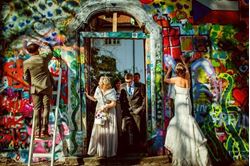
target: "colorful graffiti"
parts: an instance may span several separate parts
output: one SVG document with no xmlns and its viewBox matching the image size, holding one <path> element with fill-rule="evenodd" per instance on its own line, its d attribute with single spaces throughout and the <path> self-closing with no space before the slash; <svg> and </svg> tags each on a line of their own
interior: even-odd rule
<svg viewBox="0 0 250 166">
<path fill-rule="evenodd" d="M 192 5 L 192 1 L 180 0 L 179 1 L 173 0 L 169 1 L 161 0 L 140 0 L 141 3 L 143 8 L 149 13 L 155 15 L 157 15 L 158 18 L 160 18 L 165 15 L 166 17 L 166 15 L 171 19 L 169 19 L 171 23 L 175 23 L 180 21 L 184 21 L 192 22 L 193 20 L 191 15 Z"/>
<path fill-rule="evenodd" d="M 171 56 L 177 62 L 182 55 L 186 57 L 190 63 L 190 70 L 192 74 L 192 90 L 193 114 L 208 139 L 210 154 L 215 161 L 248 159 L 249 147 L 248 139 L 249 131 L 249 93 L 249 67 L 248 46 L 249 38 L 248 33 L 249 5 L 248 1 L 241 0 L 227 1 L 218 1 L 214 0 L 209 3 L 204 0 L 182 1 L 148 0 L 141 0 L 137 2 L 158 25 L 162 27 L 163 51 L 164 57 L 157 57 L 161 54 L 156 52 L 156 58 L 152 60 L 148 50 L 146 50 L 147 73 L 151 72 L 151 66 L 154 65 L 154 72 L 155 82 L 151 82 L 150 73 L 146 79 L 148 101 L 156 100 L 156 106 L 149 102 L 148 108 L 156 107 L 160 110 L 149 110 L 155 113 L 149 116 L 148 126 L 154 126 L 155 131 L 151 131 L 149 145 L 152 146 L 151 154 L 162 154 L 165 130 L 173 113 L 173 105 L 166 86 L 161 83 L 162 71 L 166 64 L 162 65 L 160 59 L 166 59 Z M 63 70 L 60 106 L 60 123 L 59 132 L 56 143 L 56 158 L 68 155 L 82 155 L 83 138 L 87 135 L 82 129 L 81 115 L 82 107 L 86 107 L 81 95 L 81 86 L 85 83 L 84 76 L 84 62 L 80 62 L 74 34 L 68 33 L 68 26 L 82 5 L 88 1 L 70 0 L 63 1 L 39 0 L 33 2 L 15 0 L 10 2 L 3 2 L 0 6 L 3 16 L 0 20 L 2 25 L 0 39 L 0 74 L 1 78 L 0 91 L 0 147 L 2 156 L 9 157 L 21 162 L 27 162 L 33 106 L 29 93 L 29 86 L 24 82 L 22 64 L 29 56 L 23 51 L 23 40 L 32 41 L 39 40 L 50 43 L 55 48 L 54 52 L 58 56 L 51 61 L 49 68 L 52 74 L 56 77 L 60 66 Z M 51 148 L 51 142 L 47 142 L 37 142 L 36 151 L 45 152 Z M 53 113 L 50 117 L 51 124 L 50 131 L 53 130 Z M 150 40 L 147 40 L 145 50 L 149 48 Z M 152 86 L 157 94 L 152 93 Z M 58 60 L 59 55 L 62 60 Z M 157 95 L 162 94 L 162 98 Z M 119 2 L 114 0 L 112 2 Z"/>
<path fill-rule="evenodd" d="M 203 25 L 186 27 L 180 21 L 179 26 L 175 23 L 166 28 L 163 28 L 164 57 L 170 56 L 177 60 L 178 60 L 178 56 L 184 56 L 189 59 L 192 76 L 192 95 L 194 115 L 210 142 L 211 154 L 216 161 L 224 160 L 221 154 L 234 160 L 241 159 L 247 159 L 248 149 L 248 138 L 245 136 L 248 135 L 248 128 L 246 127 L 248 124 L 248 103 L 245 101 L 248 100 L 248 87 L 247 78 L 238 73 L 246 73 L 248 70 L 247 64 L 249 63 L 247 59 L 247 50 L 248 41 L 242 35 L 246 28 L 243 28 L 244 23 L 242 22 L 243 25 L 219 25 L 207 24 Z M 174 35 L 171 35 L 171 28 L 174 28 L 178 30 L 176 42 L 173 41 Z M 171 108 L 170 111 L 167 107 L 172 105 L 167 100 L 166 104 L 167 115 L 171 114 Z M 171 50 L 173 46 L 178 47 L 180 53 L 175 53 Z M 240 80 L 235 84 L 234 80 Z M 223 114 L 217 112 L 224 111 Z M 241 37 L 236 38 L 237 34 Z M 164 118 L 168 121 L 169 117 Z M 239 136 L 234 136 L 234 134 L 241 135 Z M 246 90 L 244 94 L 243 89 Z M 233 59 L 237 60 L 232 62 Z M 167 96 L 168 98 L 172 96 Z"/>
<path fill-rule="evenodd" d="M 3 75 L 1 90 L 1 117 L 4 127 L 1 128 L 1 145 L 2 150 L 8 152 L 4 154 L 11 156 L 17 160 L 24 162 L 27 162 L 27 154 L 24 154 L 28 152 L 29 141 L 31 126 L 30 121 L 32 116 L 33 108 L 32 102 L 29 94 L 29 87 L 23 80 L 22 75 L 22 65 L 23 61 L 29 57 L 28 55 L 19 55 L 19 59 L 17 55 L 11 55 L 5 56 L 2 61 L 5 62 L 3 66 L 4 70 Z M 62 90 L 60 102 L 60 112 L 59 112 L 61 123 L 61 127 L 59 127 L 63 129 L 58 131 L 62 132 L 57 139 L 56 146 L 56 158 L 58 158 L 67 151 L 72 150 L 69 148 L 74 148 L 70 140 L 76 136 L 70 136 L 69 129 L 69 117 L 67 112 L 68 96 L 68 66 L 70 67 L 73 65 L 69 64 L 67 67 L 67 63 L 70 63 L 69 57 L 71 56 L 72 62 L 76 61 L 76 58 L 72 57 L 74 54 L 74 50 L 68 51 L 68 50 L 64 53 L 62 48 L 56 48 L 55 53 L 61 52 L 62 61 L 57 58 L 52 59 L 49 68 L 51 72 L 54 77 L 58 77 L 58 71 L 60 66 L 63 69 L 61 90 Z M 35 147 L 35 151 L 40 152 L 47 152 L 51 147 L 51 142 L 38 141 Z M 49 131 L 52 132 L 53 130 L 53 121 L 54 117 L 53 112 L 50 116 L 50 121 L 51 123 Z M 65 141 L 67 142 L 67 146 L 62 146 Z M 20 152 L 24 153 L 20 156 Z M 22 158 L 23 155 L 25 158 Z"/>
</svg>

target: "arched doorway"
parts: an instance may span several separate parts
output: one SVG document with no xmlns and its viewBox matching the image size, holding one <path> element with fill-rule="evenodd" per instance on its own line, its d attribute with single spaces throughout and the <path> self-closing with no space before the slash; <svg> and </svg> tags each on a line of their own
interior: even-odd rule
<svg viewBox="0 0 250 166">
<path fill-rule="evenodd" d="M 129 38 L 128 36 L 131 35 L 130 39 L 136 38 L 145 40 L 144 51 L 145 49 L 145 58 L 144 62 L 145 66 L 145 78 L 147 98 L 146 104 L 147 106 L 146 119 L 147 117 L 147 135 L 149 136 L 155 131 L 157 127 L 162 126 L 164 122 L 163 113 L 163 107 L 161 89 L 163 80 L 162 79 L 162 48 L 161 29 L 154 21 L 140 6 L 140 2 L 132 2 L 111 0 L 109 1 L 102 0 L 97 2 L 95 1 L 86 1 L 82 6 L 78 14 L 73 22 L 69 27 L 70 27 L 72 31 L 76 31 L 79 40 L 80 50 L 79 54 L 81 70 L 80 73 L 80 78 L 82 83 L 81 88 L 81 98 L 82 102 L 81 111 L 82 117 L 85 117 L 83 121 L 86 124 L 84 121 L 86 121 L 86 105 L 85 100 L 83 93 L 85 86 L 87 76 L 85 75 L 89 73 L 84 72 L 87 66 L 86 62 L 88 52 L 90 47 L 86 46 L 90 43 L 82 38 L 108 38 L 112 39 L 114 38 L 118 38 L 120 32 L 108 32 L 96 33 L 95 31 L 91 31 L 91 27 L 89 27 L 89 24 L 93 18 L 97 15 L 101 13 L 114 13 L 114 12 L 127 14 L 137 22 L 139 28 L 143 29 L 144 32 L 138 33 L 127 33 L 128 37 L 123 36 L 122 38 Z"/>
</svg>

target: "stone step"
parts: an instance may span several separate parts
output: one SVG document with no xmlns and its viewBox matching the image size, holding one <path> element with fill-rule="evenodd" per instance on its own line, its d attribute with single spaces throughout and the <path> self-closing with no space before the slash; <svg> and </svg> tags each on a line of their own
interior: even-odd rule
<svg viewBox="0 0 250 166">
<path fill-rule="evenodd" d="M 99 165 L 106 166 L 104 165 L 111 166 L 149 166 L 147 165 L 154 166 L 170 166 L 171 164 L 169 158 L 166 157 L 168 156 L 162 156 L 146 157 L 142 155 L 138 154 L 137 155 L 135 154 L 136 155 L 122 156 L 109 158 L 93 157 L 66 157 L 61 161 L 55 161 L 54 165 L 57 166 L 90 166 Z M 26 164 L 13 161 L 15 160 L 10 159 L 2 158 L 1 163 L 0 161 L 0 166 L 7 164 L 9 166 L 23 166 L 28 164 Z M 32 163 L 32 166 L 48 166 L 50 165 L 50 161 L 44 161 L 42 162 Z"/>
<path fill-rule="evenodd" d="M 170 159 L 166 156 L 161 156 L 147 157 L 139 155 L 129 155 L 131 156 L 116 157 L 107 159 L 103 158 L 93 157 L 65 157 L 60 161 L 55 161 L 54 166 L 85 166 L 83 165 L 90 166 L 98 165 L 107 166 L 158 166 L 171 166 L 171 164 Z M 0 166 L 27 166 L 27 164 L 26 163 L 16 162 L 12 159 L 6 157 L 0 156 Z M 226 164 L 229 166 L 245 166 L 249 165 L 249 161 L 247 160 L 237 160 L 235 161 L 231 161 L 233 162 Z M 43 161 L 45 162 L 32 163 L 32 166 L 50 166 L 50 161 Z M 223 165 L 223 161 L 219 163 L 213 163 L 213 165 Z"/>
<path fill-rule="evenodd" d="M 88 166 L 99 165 L 122 165 L 127 166 L 132 165 L 130 166 L 137 165 L 150 165 L 154 166 L 171 165 L 170 162 L 169 158 L 166 157 L 168 156 L 160 156 L 148 157 L 137 155 L 138 156 L 133 156 L 129 155 L 131 156 L 122 156 L 109 158 L 95 157 L 76 158 L 70 157 L 65 159 L 65 164 L 68 165 L 84 165 Z"/>
</svg>

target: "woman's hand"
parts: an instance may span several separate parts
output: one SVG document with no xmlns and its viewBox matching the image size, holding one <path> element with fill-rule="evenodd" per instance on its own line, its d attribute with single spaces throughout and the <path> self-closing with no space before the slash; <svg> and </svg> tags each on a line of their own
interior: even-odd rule
<svg viewBox="0 0 250 166">
<path fill-rule="evenodd" d="M 107 112 L 108 111 L 108 107 L 106 103 L 105 105 L 101 106 L 101 111 L 103 112 Z"/>
<path fill-rule="evenodd" d="M 183 64 L 184 64 L 186 71 L 186 73 L 185 78 L 189 80 L 190 83 L 190 75 L 188 65 L 185 61 L 185 57 L 183 55 L 179 57 L 181 58 Z"/>
<path fill-rule="evenodd" d="M 97 114 L 99 112 L 107 112 L 107 109 L 105 105 L 100 106 L 97 110 Z"/>
<path fill-rule="evenodd" d="M 172 66 L 171 65 L 167 65 L 169 66 L 164 67 L 164 72 L 166 73 L 170 70 L 171 71 L 172 70 Z"/>
<path fill-rule="evenodd" d="M 169 64 L 167 72 L 164 78 L 164 82 L 166 83 L 170 83 L 170 74 L 172 70 L 172 66 L 170 65 Z"/>
<path fill-rule="evenodd" d="M 84 92 L 85 96 L 89 98 L 89 96 L 88 92 Z"/>
<path fill-rule="evenodd" d="M 180 58 L 183 63 L 185 63 L 185 59 L 184 55 L 181 55 Z"/>
<path fill-rule="evenodd" d="M 172 66 L 170 64 L 168 67 L 168 73 L 170 71 L 171 73 L 172 69 Z"/>
<path fill-rule="evenodd" d="M 95 102 L 97 101 L 94 97 L 89 95 L 88 92 L 85 91 L 84 93 L 87 98 Z"/>
<path fill-rule="evenodd" d="M 102 112 L 100 109 L 96 111 L 95 116 L 96 116 Z"/>
</svg>

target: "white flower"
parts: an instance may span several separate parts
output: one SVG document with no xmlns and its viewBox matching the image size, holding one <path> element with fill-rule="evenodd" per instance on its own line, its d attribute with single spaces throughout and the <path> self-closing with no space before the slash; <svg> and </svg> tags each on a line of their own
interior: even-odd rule
<svg viewBox="0 0 250 166">
<path fill-rule="evenodd" d="M 100 125 L 104 125 L 106 123 L 104 122 L 108 120 L 108 115 L 109 117 L 108 113 L 104 112 L 98 112 L 95 116 L 95 123 Z"/>
</svg>

